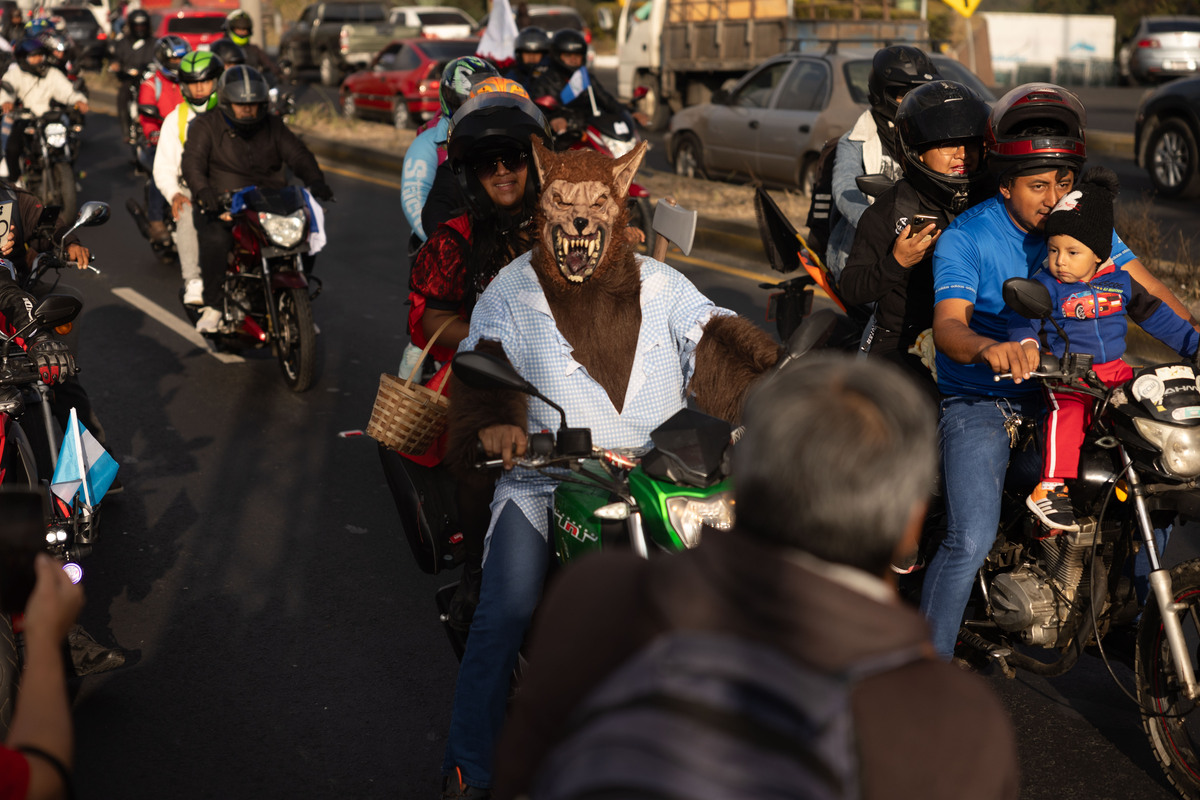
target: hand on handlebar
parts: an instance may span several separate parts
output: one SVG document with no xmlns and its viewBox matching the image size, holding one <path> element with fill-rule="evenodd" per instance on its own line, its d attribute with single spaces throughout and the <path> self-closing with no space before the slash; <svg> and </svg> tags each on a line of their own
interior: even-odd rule
<svg viewBox="0 0 1200 800">
<path fill-rule="evenodd" d="M 1023 344 L 1015 342 L 995 342 L 980 351 L 977 360 L 987 363 L 995 373 L 1008 373 L 1017 385 L 1030 377 L 1040 367 L 1040 357 L 1037 346 L 1030 342 Z"/>
<path fill-rule="evenodd" d="M 69 260 L 73 262 L 78 269 L 85 269 L 89 268 L 91 257 L 89 249 L 78 243 L 71 243 L 67 249 L 67 255 Z"/>
<path fill-rule="evenodd" d="M 503 460 L 505 469 L 512 469 L 514 455 L 520 457 L 525 455 L 527 448 L 527 433 L 521 428 L 514 425 L 501 424 L 490 426 L 479 431 L 479 439 L 486 453 L 491 456 L 500 456 Z"/>
<path fill-rule="evenodd" d="M 28 346 L 27 351 L 38 370 L 42 381 L 49 385 L 75 374 L 77 370 L 74 358 L 66 344 L 43 335 L 38 337 Z"/>
</svg>

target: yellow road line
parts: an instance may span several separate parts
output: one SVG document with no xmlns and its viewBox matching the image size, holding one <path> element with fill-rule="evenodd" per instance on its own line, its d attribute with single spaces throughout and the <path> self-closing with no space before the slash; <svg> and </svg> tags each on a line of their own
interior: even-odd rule
<svg viewBox="0 0 1200 800">
<path fill-rule="evenodd" d="M 337 167 L 331 166 L 326 162 L 318 161 L 323 171 L 324 171 L 390 188 L 401 189 L 401 185 L 395 181 L 390 181 L 356 172 L 342 169 Z"/>
</svg>

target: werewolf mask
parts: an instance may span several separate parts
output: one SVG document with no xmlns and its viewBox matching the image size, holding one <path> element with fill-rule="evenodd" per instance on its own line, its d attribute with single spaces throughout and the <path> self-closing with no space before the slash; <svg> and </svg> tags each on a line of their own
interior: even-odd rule
<svg viewBox="0 0 1200 800">
<path fill-rule="evenodd" d="M 538 243 L 534 258 L 541 262 L 542 272 L 565 285 L 582 285 L 607 264 L 622 263 L 629 254 L 629 245 L 626 238 L 628 189 L 647 149 L 645 141 L 627 155 L 615 160 L 596 151 L 572 151 L 558 155 L 546 148 L 534 136 L 533 153 L 542 189 L 534 224 Z"/>
</svg>

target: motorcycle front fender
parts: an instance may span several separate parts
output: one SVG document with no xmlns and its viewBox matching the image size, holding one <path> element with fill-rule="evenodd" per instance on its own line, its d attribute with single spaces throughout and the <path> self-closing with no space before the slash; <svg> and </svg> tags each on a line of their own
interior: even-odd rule
<svg viewBox="0 0 1200 800">
<path fill-rule="evenodd" d="M 292 288 L 307 289 L 308 282 L 303 272 L 291 270 L 279 271 L 271 273 L 271 289 L 277 289 Z"/>
</svg>

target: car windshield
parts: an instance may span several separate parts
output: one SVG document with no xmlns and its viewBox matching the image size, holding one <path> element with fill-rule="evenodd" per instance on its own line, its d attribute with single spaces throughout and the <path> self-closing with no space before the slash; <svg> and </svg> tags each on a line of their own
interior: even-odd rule
<svg viewBox="0 0 1200 800">
<path fill-rule="evenodd" d="M 62 17 L 64 21 L 73 23 L 76 22 L 95 21 L 95 17 L 88 10 L 80 8 L 71 8 L 59 7 L 52 10 L 54 15 Z"/>
<path fill-rule="evenodd" d="M 551 33 L 565 29 L 584 30 L 583 20 L 577 15 L 569 12 L 546 12 L 538 13 L 534 9 L 530 9 L 531 24 L 538 26 Z"/>
<path fill-rule="evenodd" d="M 166 32 L 174 34 L 197 34 L 220 33 L 224 28 L 225 16 L 206 16 L 204 17 L 189 17 L 168 19 Z"/>
<path fill-rule="evenodd" d="M 421 25 L 454 25 L 471 24 L 469 20 L 462 15 L 450 12 L 421 12 L 417 15 Z"/>
<path fill-rule="evenodd" d="M 1149 21 L 1147 27 L 1148 33 L 1190 32 L 1191 33 L 1200 32 L 1200 19 L 1177 19 L 1175 20 L 1169 20 Z"/>
<path fill-rule="evenodd" d="M 473 55 L 478 47 L 478 42 L 473 40 L 467 41 L 443 41 L 429 40 L 420 42 L 420 47 L 430 60 L 445 61 L 465 56 Z"/>
</svg>

